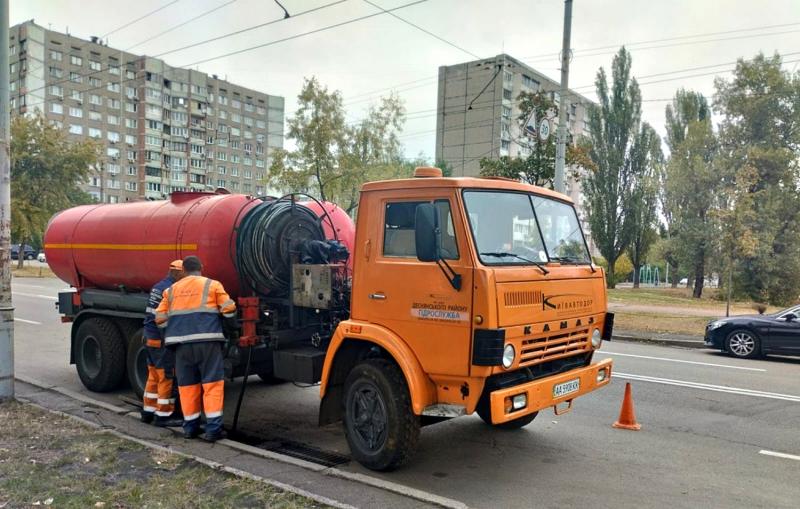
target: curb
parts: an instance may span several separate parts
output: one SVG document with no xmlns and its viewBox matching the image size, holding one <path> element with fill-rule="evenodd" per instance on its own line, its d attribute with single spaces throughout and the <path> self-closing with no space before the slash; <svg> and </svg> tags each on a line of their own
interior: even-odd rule
<svg viewBox="0 0 800 509">
<path fill-rule="evenodd" d="M 678 339 L 673 339 L 654 337 L 649 337 L 634 335 L 622 334 L 612 335 L 612 341 L 629 342 L 649 344 L 664 346 L 681 348 L 700 349 L 707 348 L 702 340 Z"/>
<path fill-rule="evenodd" d="M 390 481 L 360 473 L 341 470 L 334 467 L 327 467 L 282 454 L 260 449 L 228 439 L 222 439 L 216 444 L 238 451 L 299 467 L 328 476 L 355 482 L 407 497 L 421 502 L 449 509 L 466 509 L 468 506 L 462 502 Z M 261 481 L 280 489 L 311 499 L 326 505 L 343 509 L 350 509 L 354 507 L 306 491 L 278 481 L 266 478 L 210 460 L 189 454 L 145 440 L 125 434 L 117 430 L 104 428 L 98 424 L 68 413 L 43 407 L 32 402 L 24 402 L 52 413 L 65 416 L 87 425 L 154 449 L 166 451 L 189 458 L 216 469 L 225 471 L 237 476 Z M 130 410 L 97 400 L 77 392 L 20 375 L 14 377 L 19 381 L 41 389 L 53 391 L 86 404 L 96 406 L 120 415 L 129 414 L 136 419 L 138 415 L 130 414 Z"/>
</svg>

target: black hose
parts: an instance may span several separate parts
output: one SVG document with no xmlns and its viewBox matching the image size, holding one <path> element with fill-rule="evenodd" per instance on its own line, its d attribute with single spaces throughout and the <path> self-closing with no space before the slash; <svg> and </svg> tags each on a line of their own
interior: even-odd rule
<svg viewBox="0 0 800 509">
<path fill-rule="evenodd" d="M 234 416 L 232 427 L 232 433 L 235 434 L 238 427 L 238 423 L 241 407 L 243 400 L 247 384 L 247 382 L 250 372 L 251 361 L 252 351 L 252 346 L 248 346 L 248 353 L 244 376 L 237 403 Z"/>
<path fill-rule="evenodd" d="M 324 234 L 317 215 L 310 209 L 291 200 L 281 199 L 260 204 L 248 211 L 239 225 L 236 238 L 237 246 L 236 264 L 240 276 L 257 294 L 264 295 L 268 292 L 274 296 L 283 296 L 287 294 L 292 263 L 292 255 L 297 252 L 300 244 L 309 240 L 324 240 Z"/>
</svg>

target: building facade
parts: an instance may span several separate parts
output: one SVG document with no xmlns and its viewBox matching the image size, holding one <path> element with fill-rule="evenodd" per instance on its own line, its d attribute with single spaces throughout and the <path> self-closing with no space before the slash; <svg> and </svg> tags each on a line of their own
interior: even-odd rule
<svg viewBox="0 0 800 509">
<path fill-rule="evenodd" d="M 453 176 L 476 176 L 480 174 L 479 162 L 482 158 L 497 159 L 503 156 L 524 157 L 530 154 L 535 138 L 526 134 L 519 120 L 521 113 L 516 99 L 521 92 L 548 92 L 554 102 L 561 108 L 560 84 L 509 55 L 501 54 L 496 57 L 439 67 L 438 86 L 436 140 L 436 160 L 446 162 L 453 171 Z M 588 135 L 588 120 L 587 109 L 591 101 L 570 90 L 567 106 L 567 128 L 573 139 Z M 574 201 L 588 241 L 590 234 L 583 210 L 584 200 L 580 184 L 581 168 L 566 168 L 566 192 Z M 550 136 L 555 137 L 558 124 L 558 116 L 550 119 L 551 130 Z"/>
<path fill-rule="evenodd" d="M 235 193 L 262 195 L 267 192 L 266 175 L 273 151 L 283 147 L 284 98 L 245 88 L 199 71 L 168 66 L 163 60 L 129 53 L 109 47 L 94 37 L 88 40 L 49 30 L 29 21 L 10 28 L 10 87 L 12 115 L 28 115 L 40 111 L 54 124 L 65 129 L 73 139 L 95 138 L 102 146 L 102 158 L 83 188 L 100 202 L 113 203 L 142 199 L 162 199 L 173 191 L 226 189 Z"/>
</svg>

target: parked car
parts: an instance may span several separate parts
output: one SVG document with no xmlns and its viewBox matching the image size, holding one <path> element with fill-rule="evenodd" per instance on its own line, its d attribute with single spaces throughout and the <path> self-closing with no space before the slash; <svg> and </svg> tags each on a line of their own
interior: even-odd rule
<svg viewBox="0 0 800 509">
<path fill-rule="evenodd" d="M 40 252 L 37 256 L 37 260 L 42 263 L 46 263 L 46 256 L 44 252 Z"/>
<path fill-rule="evenodd" d="M 35 260 L 37 252 L 30 245 L 25 245 L 23 251 L 23 258 L 27 260 Z M 11 244 L 11 260 L 18 260 L 20 251 L 20 244 Z"/>
<path fill-rule="evenodd" d="M 743 358 L 753 358 L 770 353 L 788 355 L 800 355 L 800 304 L 773 314 L 750 315 L 734 316 L 711 321 L 706 327 L 705 336 L 705 345 L 710 348 L 719 349 L 733 356 Z"/>
</svg>

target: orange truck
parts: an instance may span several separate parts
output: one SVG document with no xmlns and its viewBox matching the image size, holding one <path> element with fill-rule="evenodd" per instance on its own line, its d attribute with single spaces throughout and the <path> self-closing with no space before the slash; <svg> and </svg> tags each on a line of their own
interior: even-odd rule
<svg viewBox="0 0 800 509">
<path fill-rule="evenodd" d="M 415 178 L 367 183 L 363 186 L 349 258 L 353 271 L 343 270 L 342 262 L 307 264 L 291 258 L 283 265 L 290 268 L 288 293 L 245 292 L 246 281 L 239 296 L 244 341 L 232 347 L 230 376 L 242 376 L 243 348 L 252 348 L 254 371 L 265 377 L 320 383 L 320 425 L 342 420 L 353 458 L 372 470 L 393 470 L 413 457 L 422 425 L 475 413 L 489 426 L 515 430 L 532 422 L 540 410 L 551 408 L 559 415 L 570 410 L 575 399 L 610 383 L 612 360 L 594 360 L 595 351 L 611 336 L 614 315 L 608 312 L 603 269 L 594 266 L 572 202 L 564 194 L 500 178 L 443 178 L 437 168 L 417 168 Z M 129 334 L 140 311 L 125 303 L 136 291 L 95 288 L 85 282 L 76 292 L 59 299 L 65 321 L 73 321 L 73 358 L 81 373 L 81 362 L 102 363 L 103 347 L 91 348 L 85 361 L 82 327 L 89 321 L 107 320 L 106 326 L 92 328 L 94 341 L 122 319 L 130 324 L 117 330 L 128 331 L 128 358 L 135 358 L 142 337 Z M 48 261 L 72 248 L 84 261 L 92 258 L 79 249 L 109 249 L 105 244 L 78 244 L 54 235 L 45 239 Z M 241 238 L 251 230 L 236 225 L 238 240 L 210 241 L 213 249 L 236 250 L 235 259 L 248 249 Z M 204 245 L 184 243 L 162 255 L 164 259 L 196 253 Z M 240 278 L 254 277 L 244 262 L 236 262 Z M 338 307 L 331 296 L 342 296 Z M 137 370 L 135 361 L 127 369 Z"/>
</svg>

